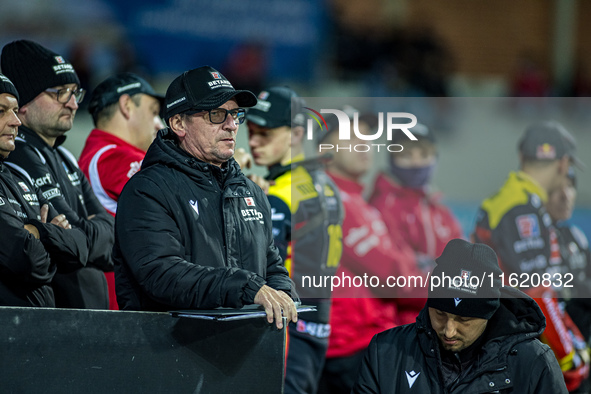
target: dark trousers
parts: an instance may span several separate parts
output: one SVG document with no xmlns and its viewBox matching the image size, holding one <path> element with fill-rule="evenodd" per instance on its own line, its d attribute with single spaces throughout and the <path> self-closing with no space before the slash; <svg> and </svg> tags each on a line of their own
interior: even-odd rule
<svg viewBox="0 0 591 394">
<path fill-rule="evenodd" d="M 289 342 L 288 355 L 286 363 L 286 372 L 284 394 L 316 394 L 318 391 L 318 384 L 324 364 L 326 351 L 328 347 L 328 338 L 319 338 L 303 333 L 297 331 L 295 323 L 291 323 L 288 328 L 289 332 Z"/>
<path fill-rule="evenodd" d="M 356 382 L 360 367 L 365 353 L 365 349 L 348 357 L 332 358 L 327 358 L 326 360 L 319 387 L 319 393 L 326 394 L 350 394 L 351 390 Z"/>
</svg>

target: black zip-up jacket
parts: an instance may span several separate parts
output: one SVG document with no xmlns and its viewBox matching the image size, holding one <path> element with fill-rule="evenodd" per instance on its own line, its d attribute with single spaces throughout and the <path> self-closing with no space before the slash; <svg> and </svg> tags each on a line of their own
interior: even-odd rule
<svg viewBox="0 0 591 394">
<path fill-rule="evenodd" d="M 291 282 L 273 241 L 270 207 L 266 196 L 258 186 L 244 176 L 235 160 L 231 159 L 224 165 L 224 169 L 199 161 L 178 147 L 175 136 L 169 129 L 160 131 L 148 151 L 139 172 L 130 179 L 120 196 L 116 218 L 116 239 L 114 251 L 117 299 L 121 309 L 161 311 L 177 309 L 197 309 L 222 307 L 238 307 L 253 303 L 256 293 L 265 284 L 275 289 L 291 293 Z"/>
<path fill-rule="evenodd" d="M 0 305 L 11 306 L 55 307 L 55 301 L 53 291 L 50 285 L 58 266 L 68 269 L 82 267 L 87 263 L 88 252 L 85 235 L 77 227 L 67 230 L 52 224 L 40 222 L 40 207 L 46 202 L 24 171 L 17 169 L 11 170 L 0 160 Z M 41 238 L 37 239 L 23 227 L 28 224 L 35 226 Z M 58 214 L 53 207 L 49 206 L 48 222 Z"/>
<path fill-rule="evenodd" d="M 449 382 L 449 366 L 445 377 L 443 371 L 438 337 L 431 326 L 427 306 L 421 311 L 415 323 L 394 328 L 378 334 L 372 340 L 365 355 L 357 382 L 351 393 L 394 393 L 398 394 L 413 393 L 454 393 L 471 394 L 475 393 L 554 394 L 567 393 L 561 370 L 551 349 L 536 339 L 545 329 L 545 318 L 537 304 L 530 298 L 513 288 L 503 288 L 501 306 L 489 321 L 481 342 L 481 350 L 471 349 L 474 356 L 472 363 L 458 362 L 457 369 L 458 377 Z"/>
<path fill-rule="evenodd" d="M 72 270 L 64 270 L 59 267 L 52 284 L 55 294 L 57 307 L 108 309 L 108 293 L 106 281 L 103 271 L 112 271 L 111 251 L 114 240 L 114 220 L 110 214 L 106 212 L 94 194 L 89 183 L 79 168 L 73 155 L 60 145 L 65 141 L 65 136 L 57 138 L 55 145 L 51 147 L 33 131 L 21 125 L 18 131 L 15 151 L 10 154 L 6 161 L 17 165 L 25 170 L 46 200 L 51 203 L 57 212 L 65 214 L 70 224 L 81 229 L 87 237 L 88 259 L 87 266 Z M 87 219 L 93 215 L 93 219 Z"/>
</svg>

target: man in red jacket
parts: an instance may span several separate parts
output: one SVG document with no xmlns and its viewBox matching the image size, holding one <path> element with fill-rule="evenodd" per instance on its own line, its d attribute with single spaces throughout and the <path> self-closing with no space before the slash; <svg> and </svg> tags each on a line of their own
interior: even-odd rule
<svg viewBox="0 0 591 394">
<path fill-rule="evenodd" d="M 370 203 L 381 212 L 390 233 L 396 234 L 396 243 L 405 242 L 414 251 L 417 264 L 423 273 L 430 272 L 434 265 L 435 258 L 441 254 L 448 241 L 455 238 L 462 238 L 462 231 L 458 222 L 449 209 L 439 202 L 440 196 L 430 191 L 430 182 L 437 165 L 437 148 L 432 130 L 420 123 L 411 129 L 413 134 L 417 137 L 418 141 L 411 141 L 401 132 L 395 134 L 392 143 L 401 144 L 404 148 L 401 152 L 391 153 L 389 157 L 389 169 L 377 176 Z M 399 305 L 400 324 L 412 324 L 425 303 L 425 298 L 404 299 Z"/>
<path fill-rule="evenodd" d="M 362 196 L 364 186 L 360 179 L 370 170 L 372 163 L 372 152 L 359 152 L 339 150 L 329 164 L 327 172 L 339 188 L 345 210 L 345 218 L 343 224 L 343 252 L 336 278 L 370 276 L 378 276 L 383 284 L 388 276 L 401 275 L 410 275 L 414 265 L 412 251 L 400 247 L 392 241 L 385 223 L 379 211 L 368 204 Z M 364 352 L 372 337 L 379 332 L 397 326 L 398 322 L 396 299 L 390 297 L 404 296 L 407 289 L 398 289 L 383 287 L 360 286 L 351 288 L 335 287 L 333 291 L 333 304 L 331 312 L 331 330 L 326 362 L 319 392 L 326 393 L 334 393 L 349 392 L 354 384 Z M 322 143 L 338 145 L 338 133 L 333 128 Z M 361 132 L 367 134 L 369 126 L 360 119 L 359 126 Z M 354 137 L 350 144 L 364 143 Z"/>
<path fill-rule="evenodd" d="M 156 94 L 150 84 L 142 78 L 132 73 L 121 73 L 108 78 L 97 86 L 92 93 L 88 110 L 92 116 L 96 128 L 92 130 L 87 139 L 79 160 L 79 166 L 90 183 L 94 192 L 101 204 L 111 215 L 115 216 L 119 196 L 125 184 L 140 168 L 143 159 L 158 130 L 164 127 L 159 115 L 165 96 Z M 107 271 L 106 275 L 109 291 L 109 309 L 114 310 L 119 309 L 116 301 L 114 273 Z"/>
</svg>

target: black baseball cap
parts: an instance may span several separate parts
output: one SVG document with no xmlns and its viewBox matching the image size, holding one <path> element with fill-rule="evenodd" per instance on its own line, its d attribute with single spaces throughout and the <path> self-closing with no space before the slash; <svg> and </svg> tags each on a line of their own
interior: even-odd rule
<svg viewBox="0 0 591 394">
<path fill-rule="evenodd" d="M 164 96 L 156 93 L 151 85 L 144 79 L 133 73 L 126 72 L 114 75 L 101 82 L 93 91 L 90 100 L 88 110 L 93 116 L 106 107 L 118 101 L 121 96 L 125 94 L 132 96 L 136 94 L 141 93 L 154 97 L 160 102 L 161 108 L 164 108 Z"/>
<path fill-rule="evenodd" d="M 301 112 L 302 107 L 304 106 L 303 101 L 293 90 L 287 87 L 278 86 L 280 87 L 274 87 L 261 91 L 258 96 L 258 101 L 256 105 L 248 111 L 246 118 L 248 121 L 260 126 L 273 129 L 283 126 L 290 126 L 293 124 L 304 125 L 304 116 Z M 292 100 L 294 105 L 292 112 Z"/>
<path fill-rule="evenodd" d="M 174 115 L 191 110 L 207 110 L 218 108 L 230 99 L 235 98 L 240 107 L 254 107 L 257 103 L 257 98 L 253 93 L 247 90 L 235 90 L 231 83 L 218 71 L 209 66 L 204 66 L 184 72 L 173 81 L 167 89 L 165 100 L 165 117 L 166 123 Z"/>
<path fill-rule="evenodd" d="M 547 121 L 536 123 L 528 127 L 520 141 L 518 147 L 523 157 L 536 160 L 558 160 L 565 156 L 569 156 L 572 162 L 581 169 L 585 169 L 585 165 L 575 156 L 576 146 L 576 141 L 572 135 L 560 124 L 554 121 Z"/>
</svg>

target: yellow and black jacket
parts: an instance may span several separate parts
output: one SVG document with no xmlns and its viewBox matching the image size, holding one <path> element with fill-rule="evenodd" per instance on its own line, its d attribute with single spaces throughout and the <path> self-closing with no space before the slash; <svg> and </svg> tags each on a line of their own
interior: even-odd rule
<svg viewBox="0 0 591 394">
<path fill-rule="evenodd" d="M 272 211 L 273 235 L 276 244 L 299 294 L 307 303 L 317 305 L 318 313 L 308 320 L 327 323 L 329 318 L 330 300 L 330 286 L 302 288 L 302 276 L 322 277 L 335 275 L 342 252 L 342 232 L 341 228 L 344 212 L 336 184 L 324 173 L 322 161 L 318 159 L 303 160 L 303 155 L 297 155 L 291 163 L 283 166 L 278 164 L 269 168 L 267 179 L 276 182 L 270 187 L 268 196 Z M 309 299 L 317 299 L 314 303 Z"/>
</svg>

